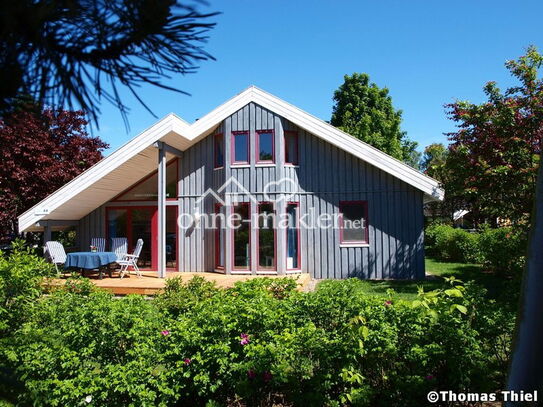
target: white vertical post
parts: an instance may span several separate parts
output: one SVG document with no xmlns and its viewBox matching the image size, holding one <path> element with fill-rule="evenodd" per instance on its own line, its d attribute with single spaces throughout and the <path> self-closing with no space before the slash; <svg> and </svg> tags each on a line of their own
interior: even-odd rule
<svg viewBox="0 0 543 407">
<path fill-rule="evenodd" d="M 48 220 L 46 223 L 44 227 L 44 247 L 46 242 L 51 240 L 52 238 L 52 233 L 51 226 Z"/>
<path fill-rule="evenodd" d="M 278 227 L 278 224 L 275 225 L 276 241 L 276 264 L 277 272 L 280 276 L 286 274 L 286 255 L 287 251 L 286 244 L 286 230 Z M 279 200 L 276 204 L 276 209 L 275 207 L 277 223 L 279 223 L 279 219 L 283 219 L 283 217 L 286 213 L 286 206 L 285 200 Z"/>
<path fill-rule="evenodd" d="M 166 220 L 166 156 L 163 143 L 158 143 L 158 195 L 158 235 L 157 239 L 158 263 L 158 275 L 161 279 L 166 277 L 166 246 L 165 242 Z"/>
</svg>

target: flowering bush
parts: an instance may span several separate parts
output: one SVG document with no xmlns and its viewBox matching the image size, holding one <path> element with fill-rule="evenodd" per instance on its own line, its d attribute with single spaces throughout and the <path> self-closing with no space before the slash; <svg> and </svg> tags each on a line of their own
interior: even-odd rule
<svg viewBox="0 0 543 407">
<path fill-rule="evenodd" d="M 105 292 L 87 287 L 83 281 L 75 280 L 65 289 L 60 289 L 34 303 L 31 313 L 21 326 L 14 330 L 5 345 L 6 369 L 12 372 L 10 379 L 19 385 L 16 401 L 22 405 L 103 405 L 114 406 L 137 405 L 317 405 L 408 406 L 423 405 L 428 390 L 482 391 L 503 386 L 503 354 L 496 355 L 496 335 L 507 350 L 512 328 L 481 304 L 482 289 L 451 279 L 443 289 L 427 293 L 421 291 L 416 301 L 405 301 L 393 296 L 367 296 L 359 279 L 321 282 L 315 292 L 299 293 L 291 280 L 254 279 L 224 291 L 198 278 L 184 284 L 179 280 L 170 281 L 164 294 L 152 301 L 133 295 L 118 300 Z M 493 333 L 486 336 L 482 329 Z"/>
</svg>

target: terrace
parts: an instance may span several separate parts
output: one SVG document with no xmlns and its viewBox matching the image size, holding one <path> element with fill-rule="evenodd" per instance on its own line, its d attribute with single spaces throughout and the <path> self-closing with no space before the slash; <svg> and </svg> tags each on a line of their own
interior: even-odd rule
<svg viewBox="0 0 543 407">
<path fill-rule="evenodd" d="M 100 280 L 97 273 L 87 274 L 86 275 L 94 285 L 117 295 L 139 294 L 144 295 L 157 295 L 166 285 L 166 281 L 171 278 L 178 277 L 185 282 L 196 276 L 202 277 L 209 281 L 215 282 L 218 287 L 225 288 L 233 287 L 236 282 L 246 281 L 256 277 L 253 275 L 230 275 L 211 272 L 166 272 L 165 278 L 159 278 L 156 271 L 142 271 L 142 277 L 138 277 L 134 274 L 128 275 L 121 279 L 115 272 L 112 277 L 105 277 Z M 298 281 L 300 291 L 308 291 L 311 279 L 308 273 L 291 275 Z M 67 280 L 66 276 L 49 280 L 49 285 L 54 286 L 64 285 Z M 268 276 L 257 276 L 265 278 L 281 278 L 290 276 L 273 275 Z"/>
</svg>

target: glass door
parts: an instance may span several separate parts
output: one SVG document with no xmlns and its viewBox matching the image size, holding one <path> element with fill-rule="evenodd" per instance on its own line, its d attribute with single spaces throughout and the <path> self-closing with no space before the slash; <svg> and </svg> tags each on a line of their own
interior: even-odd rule
<svg viewBox="0 0 543 407">
<path fill-rule="evenodd" d="M 138 239 L 143 239 L 143 247 L 138 262 L 138 266 L 143 269 L 153 270 L 157 270 L 158 266 L 158 254 L 157 250 L 158 234 L 158 211 L 156 206 L 139 206 L 137 207 L 115 207 L 107 208 L 107 235 L 108 241 L 114 237 L 126 237 L 128 242 L 128 252 L 131 253 L 134 249 Z M 178 235 L 177 218 L 177 207 L 173 206 L 166 206 L 166 267 L 170 270 L 177 270 Z"/>
<path fill-rule="evenodd" d="M 166 240 L 165 238 L 166 246 L 166 268 L 169 269 L 177 270 L 177 262 L 178 242 L 177 237 L 178 233 L 177 218 L 177 206 L 166 206 Z"/>
<path fill-rule="evenodd" d="M 156 209 L 151 207 L 146 207 L 144 208 L 131 208 L 130 212 L 131 216 L 130 217 L 131 221 L 129 225 L 129 250 L 132 250 L 136 246 L 138 239 L 143 239 L 143 245 L 138 262 L 138 267 L 146 269 L 153 269 L 156 267 L 152 252 L 153 234 L 153 219 L 155 215 Z"/>
</svg>

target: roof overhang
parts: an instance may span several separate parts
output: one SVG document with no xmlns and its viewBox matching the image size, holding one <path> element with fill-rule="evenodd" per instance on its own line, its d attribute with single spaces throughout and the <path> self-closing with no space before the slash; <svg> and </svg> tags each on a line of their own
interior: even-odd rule
<svg viewBox="0 0 543 407">
<path fill-rule="evenodd" d="M 19 216 L 19 232 L 35 229 L 39 221 L 50 219 L 61 220 L 75 220 L 80 219 L 92 211 L 110 200 L 125 189 L 157 168 L 158 158 L 158 150 L 153 146 L 157 141 L 161 141 L 182 152 L 208 135 L 223 120 L 249 103 L 253 102 L 281 116 L 303 129 L 350 153 L 376 167 L 398 178 L 423 192 L 425 202 L 443 200 L 444 194 L 437 181 L 321 120 L 286 102 L 258 88 L 251 86 L 192 124 L 188 123 L 172 113 L 168 115 L 37 204 Z M 170 155 L 166 159 L 174 157 Z"/>
</svg>

